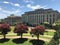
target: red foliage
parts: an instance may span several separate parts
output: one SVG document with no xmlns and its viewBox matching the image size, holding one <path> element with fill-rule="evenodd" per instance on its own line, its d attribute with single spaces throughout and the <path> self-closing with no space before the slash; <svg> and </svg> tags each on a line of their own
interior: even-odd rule
<svg viewBox="0 0 60 45">
<path fill-rule="evenodd" d="M 5 30 L 6 28 L 7 32 L 10 31 L 10 25 L 6 23 L 2 23 L 4 24 L 0 24 L 0 27 L 1 31 Z"/>
<path fill-rule="evenodd" d="M 10 28 L 9 24 L 8 24 L 4 23 L 6 24 L 2 24 L 2 28 Z"/>
<path fill-rule="evenodd" d="M 0 25 L 0 32 L 1 30 L 1 23 Z"/>
<path fill-rule="evenodd" d="M 0 27 L 1 29 L 1 25 L 0 23 Z"/>
<path fill-rule="evenodd" d="M 45 27 L 41 26 L 37 26 L 33 29 L 31 29 L 31 34 L 43 34 L 45 30 Z"/>
<path fill-rule="evenodd" d="M 17 24 L 15 27 L 14 32 L 17 33 L 26 33 L 28 29 L 28 27 L 23 24 Z"/>
<path fill-rule="evenodd" d="M 6 38 L 6 34 L 10 31 L 10 25 L 6 23 L 2 23 L 4 24 L 0 24 L 0 31 L 2 35 L 3 33 L 4 39 Z"/>
<path fill-rule="evenodd" d="M 41 26 L 36 26 L 35 29 L 41 31 L 45 31 L 45 27 Z"/>
</svg>

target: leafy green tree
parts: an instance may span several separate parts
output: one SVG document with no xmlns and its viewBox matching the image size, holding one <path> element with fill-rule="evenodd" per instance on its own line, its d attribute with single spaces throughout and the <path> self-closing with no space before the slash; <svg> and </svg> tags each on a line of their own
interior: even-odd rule
<svg viewBox="0 0 60 45">
<path fill-rule="evenodd" d="M 48 45 L 59 45 L 60 33 L 60 25 L 56 25 L 52 27 L 54 28 L 53 29 L 57 30 L 56 31 L 52 39 L 49 43 Z"/>
<path fill-rule="evenodd" d="M 45 27 L 45 28 L 50 29 L 52 28 L 52 25 L 48 23 L 50 22 L 45 22 L 43 23 Z"/>
</svg>

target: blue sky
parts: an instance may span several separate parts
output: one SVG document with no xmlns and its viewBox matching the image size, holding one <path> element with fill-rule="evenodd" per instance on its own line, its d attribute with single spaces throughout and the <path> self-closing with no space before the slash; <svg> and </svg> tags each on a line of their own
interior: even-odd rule
<svg viewBox="0 0 60 45">
<path fill-rule="evenodd" d="M 11 14 L 16 14 L 14 15 L 19 16 L 25 12 L 30 11 L 41 8 L 48 9 L 46 8 L 51 8 L 55 10 L 58 10 L 60 13 L 60 0 L 0 0 L 0 19 L 3 18 L 5 18 Z"/>
</svg>

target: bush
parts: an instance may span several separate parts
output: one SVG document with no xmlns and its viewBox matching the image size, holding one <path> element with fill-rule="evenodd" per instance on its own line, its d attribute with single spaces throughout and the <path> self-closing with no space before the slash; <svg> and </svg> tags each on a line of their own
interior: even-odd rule
<svg viewBox="0 0 60 45">
<path fill-rule="evenodd" d="M 52 27 L 54 28 L 53 29 L 57 30 L 56 31 L 52 39 L 49 43 L 48 45 L 59 45 L 60 33 L 60 25 L 56 25 Z"/>
</svg>

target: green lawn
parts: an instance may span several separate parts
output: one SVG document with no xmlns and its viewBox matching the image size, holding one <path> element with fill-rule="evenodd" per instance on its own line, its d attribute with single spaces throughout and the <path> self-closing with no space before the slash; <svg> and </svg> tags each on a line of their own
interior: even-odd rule
<svg viewBox="0 0 60 45">
<path fill-rule="evenodd" d="M 44 35 L 48 35 L 53 36 L 54 34 L 54 32 L 48 31 L 49 32 L 45 32 Z"/>
<path fill-rule="evenodd" d="M 29 39 L 24 38 L 22 39 L 6 39 L 4 42 L 3 39 L 0 39 L 0 45 L 35 45 L 33 44 L 38 45 L 47 45 L 48 43 L 49 42 L 45 42 L 41 40 Z"/>
<path fill-rule="evenodd" d="M 51 36 L 55 35 L 54 34 L 54 32 L 48 31 L 49 32 L 45 32 L 44 35 L 48 35 L 46 34 L 50 35 L 48 36 L 40 36 L 40 38 L 46 38 L 51 39 L 53 37 L 48 37 Z M 17 36 L 17 34 L 13 32 L 14 28 L 14 26 L 11 26 L 11 30 L 12 31 L 8 32 L 7 37 L 10 37 Z M 24 33 L 23 36 L 30 36 L 31 38 L 30 32 L 29 34 L 29 30 L 28 33 Z M 1 36 L 0 35 L 0 37 L 1 37 Z M 36 37 L 36 36 L 35 35 L 35 37 Z"/>
<path fill-rule="evenodd" d="M 45 42 L 41 40 L 37 41 L 39 40 L 27 39 L 8 39 L 6 40 L 0 39 L 0 45 L 32 45 L 37 44 L 35 45 L 39 44 L 44 45 L 42 44 L 47 45 L 48 42 Z M 53 37 L 48 37 L 51 36 L 55 35 L 54 34 L 54 32 L 48 31 L 49 32 L 45 32 L 44 35 L 50 35 L 48 36 L 41 36 L 39 37 L 42 38 L 51 39 Z M 13 32 L 14 28 L 14 26 L 11 26 L 11 30 L 7 35 L 7 37 L 12 37 L 17 36 L 17 34 Z M 30 36 L 31 38 L 30 32 L 29 34 L 29 30 L 28 33 L 22 35 L 25 36 Z M 3 36 L 1 35 L 0 35 L 1 38 Z M 36 36 L 35 35 L 35 37 L 36 37 Z M 44 42 L 44 43 L 43 44 L 43 42 Z"/>
<path fill-rule="evenodd" d="M 14 37 L 12 36 L 17 36 L 17 34 L 13 32 L 14 28 L 14 26 L 11 26 L 11 30 L 12 31 L 8 32 L 7 37 L 12 37 L 10 36 Z M 48 35 L 47 34 L 51 36 L 55 35 L 54 34 L 54 32 L 53 32 L 47 31 L 49 32 L 45 32 L 44 35 Z M 30 32 L 29 34 L 29 30 L 28 33 L 24 33 L 23 36 L 30 36 L 31 38 Z M 51 39 L 51 37 L 45 36 L 40 36 L 40 38 L 46 38 Z M 0 37 L 1 37 L 1 36 L 0 35 Z M 35 35 L 35 37 L 36 37 L 36 36 Z"/>
<path fill-rule="evenodd" d="M 11 31 L 6 35 L 17 35 L 17 34 L 13 32 L 14 28 L 14 26 L 11 26 Z M 49 32 L 45 32 L 44 35 L 48 35 L 47 34 L 51 36 L 55 35 L 54 34 L 54 32 L 48 31 Z M 28 33 L 24 34 L 25 35 L 29 35 L 30 36 L 29 30 Z"/>
<path fill-rule="evenodd" d="M 11 31 L 6 35 L 9 36 L 13 36 L 11 37 L 16 36 L 17 36 L 17 34 L 13 32 L 14 28 L 14 26 L 11 26 Z M 44 35 L 48 35 L 47 34 L 51 36 L 55 35 L 54 34 L 54 32 L 48 31 L 49 32 L 45 32 Z M 24 33 L 23 36 L 31 36 L 28 30 L 28 33 Z M 43 36 L 39 36 L 42 38 L 46 38 L 51 39 L 51 37 Z M 35 35 L 35 37 L 36 37 L 36 36 Z"/>
</svg>

